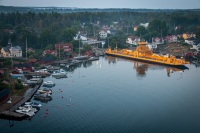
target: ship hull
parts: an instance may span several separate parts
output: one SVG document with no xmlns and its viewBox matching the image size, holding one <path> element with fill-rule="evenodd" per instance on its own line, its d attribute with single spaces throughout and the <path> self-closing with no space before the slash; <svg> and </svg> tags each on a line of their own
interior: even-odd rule
<svg viewBox="0 0 200 133">
<path fill-rule="evenodd" d="M 125 55 L 117 53 L 107 53 L 106 51 L 106 55 L 108 55 L 118 57 L 129 59 L 140 61 L 145 62 L 156 64 L 164 65 L 171 66 L 181 67 L 185 65 L 183 64 L 168 63 L 166 62 L 153 59 L 141 57 L 136 57 L 129 55 Z"/>
</svg>

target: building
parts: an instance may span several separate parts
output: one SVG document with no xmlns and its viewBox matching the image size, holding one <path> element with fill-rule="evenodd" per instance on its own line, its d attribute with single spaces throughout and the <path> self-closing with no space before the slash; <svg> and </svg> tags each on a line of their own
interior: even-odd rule
<svg viewBox="0 0 200 133">
<path fill-rule="evenodd" d="M 184 33 L 182 36 L 185 40 L 191 38 L 196 38 L 196 34 L 192 33 Z"/>
<path fill-rule="evenodd" d="M 58 54 L 57 50 L 46 50 L 44 51 L 43 52 L 43 56 L 49 55 L 58 56 Z"/>
<path fill-rule="evenodd" d="M 40 64 L 44 64 L 48 65 L 52 63 L 54 60 L 52 57 L 44 57 L 40 60 Z"/>
<path fill-rule="evenodd" d="M 58 52 L 59 50 L 60 48 L 60 51 L 72 53 L 73 51 L 73 45 L 70 43 L 57 43 L 56 45 L 55 43 L 55 48 Z"/>
<path fill-rule="evenodd" d="M 148 28 L 149 24 L 150 23 L 140 23 L 140 26 L 143 26 L 146 30 Z"/>
<path fill-rule="evenodd" d="M 166 36 L 165 38 L 166 42 L 170 43 L 173 42 L 177 42 L 178 41 L 178 37 L 174 35 L 170 36 Z"/>
<path fill-rule="evenodd" d="M 164 44 L 164 39 L 162 38 L 157 37 L 153 37 L 152 40 L 152 44 L 157 44 L 155 45 Z"/>
<path fill-rule="evenodd" d="M 101 39 L 106 39 L 109 33 L 110 34 L 111 34 L 110 30 L 103 29 L 99 31 L 99 35 Z"/>
<path fill-rule="evenodd" d="M 31 64 L 26 63 L 22 64 L 21 63 L 19 64 L 14 64 L 13 67 L 15 70 L 22 70 L 24 72 L 33 71 L 34 69 Z"/>
<path fill-rule="evenodd" d="M 133 29 L 135 31 L 139 30 L 138 29 L 138 26 L 134 26 Z"/>
<path fill-rule="evenodd" d="M 1 49 L 1 53 L 3 57 L 22 57 L 22 50 L 20 46 L 16 46 L 12 47 L 4 47 Z"/>
<path fill-rule="evenodd" d="M 137 44 L 140 40 L 140 38 L 136 36 L 130 36 L 126 39 L 126 43 L 129 44 L 137 45 Z"/>
</svg>

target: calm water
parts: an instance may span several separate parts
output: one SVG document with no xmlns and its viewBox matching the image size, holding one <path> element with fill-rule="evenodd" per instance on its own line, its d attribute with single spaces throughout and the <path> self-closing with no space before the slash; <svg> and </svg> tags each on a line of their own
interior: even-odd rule
<svg viewBox="0 0 200 133">
<path fill-rule="evenodd" d="M 68 74 L 68 78 L 60 79 L 56 79 L 50 76 L 44 79 L 44 81 L 51 80 L 55 82 L 56 86 L 52 88 L 53 92 L 52 97 L 54 99 L 46 103 L 42 103 L 42 108 L 31 120 L 15 121 L 9 121 L 15 125 L 10 128 L 8 120 L 0 120 L 0 133 L 55 133 L 117 133 L 131 133 L 135 132 L 140 133 L 147 132 L 160 133 L 164 133 L 168 132 L 173 133 L 181 132 L 190 133 L 199 133 L 200 131 L 200 76 L 200 67 L 196 67 L 192 64 L 186 66 L 190 69 L 184 71 L 172 69 L 165 66 L 154 65 L 150 64 L 144 64 L 124 59 L 109 57 L 101 57 L 99 61 L 95 61 L 91 63 L 81 65 L 74 69 L 69 70 Z"/>
</svg>

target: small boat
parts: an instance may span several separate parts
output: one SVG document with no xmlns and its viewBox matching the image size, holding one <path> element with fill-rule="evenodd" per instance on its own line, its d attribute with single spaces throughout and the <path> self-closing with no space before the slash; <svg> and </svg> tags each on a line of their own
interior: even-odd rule
<svg viewBox="0 0 200 133">
<path fill-rule="evenodd" d="M 39 92 L 41 94 L 47 93 L 48 94 L 52 94 L 52 90 L 48 88 L 42 88 L 44 89 L 40 89 L 36 91 Z"/>
<path fill-rule="evenodd" d="M 86 61 L 92 61 L 99 60 L 99 57 L 91 57 Z"/>
<path fill-rule="evenodd" d="M 37 109 L 41 107 L 42 105 L 36 102 L 25 102 L 25 107 L 26 105 L 30 105 L 34 108 L 38 108 Z"/>
<path fill-rule="evenodd" d="M 66 70 L 65 72 L 63 69 L 61 69 L 57 70 L 53 71 L 53 72 L 52 76 L 56 78 L 66 78 L 67 76 Z"/>
<path fill-rule="evenodd" d="M 27 111 L 19 109 L 14 111 L 18 113 L 24 114 L 30 117 L 34 116 L 36 114 L 32 111 Z"/>
<path fill-rule="evenodd" d="M 33 109 L 31 105 L 27 105 L 25 106 L 19 107 L 19 109 L 15 110 L 15 112 L 27 115 L 27 116 L 31 116 L 30 117 L 35 115 L 35 112 L 39 111 L 38 110 L 34 108 Z"/>
<path fill-rule="evenodd" d="M 41 100 L 39 99 L 43 100 L 43 99 L 47 100 L 51 100 L 52 99 L 51 95 L 46 93 L 42 94 L 40 94 L 36 93 L 34 96 L 35 99 L 37 99 Z"/>
<path fill-rule="evenodd" d="M 54 85 L 56 84 L 51 81 L 45 81 L 47 82 L 43 82 L 43 86 L 46 87 L 51 87 L 56 86 Z"/>
</svg>

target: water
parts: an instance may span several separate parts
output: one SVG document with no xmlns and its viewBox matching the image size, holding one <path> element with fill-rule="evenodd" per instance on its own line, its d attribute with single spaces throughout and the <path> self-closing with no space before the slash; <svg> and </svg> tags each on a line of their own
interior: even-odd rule
<svg viewBox="0 0 200 133">
<path fill-rule="evenodd" d="M 47 133 L 54 133 L 56 132 L 63 133 L 128 133 L 135 132 L 140 133 L 147 132 L 160 133 L 164 132 L 177 133 L 177 132 L 186 133 L 191 132 L 196 133 L 200 133 L 200 95 L 199 83 L 200 75 L 200 67 L 196 67 L 192 64 L 187 66 L 189 69 L 182 71 L 183 70 L 174 69 L 164 66 L 140 63 L 124 59 L 109 57 L 101 57 L 99 61 L 95 61 L 91 63 L 81 65 L 74 69 L 70 69 L 68 73 L 68 78 L 56 79 L 50 76 L 44 79 L 44 81 L 51 80 L 55 82 L 56 86 L 52 88 L 53 92 L 51 101 L 41 104 L 43 105 L 41 109 L 31 120 L 15 121 L 10 121 L 14 126 L 10 128 L 9 123 L 9 120 L 0 120 L 0 133 L 10 133 L 14 132 L 19 133 Z"/>
</svg>

